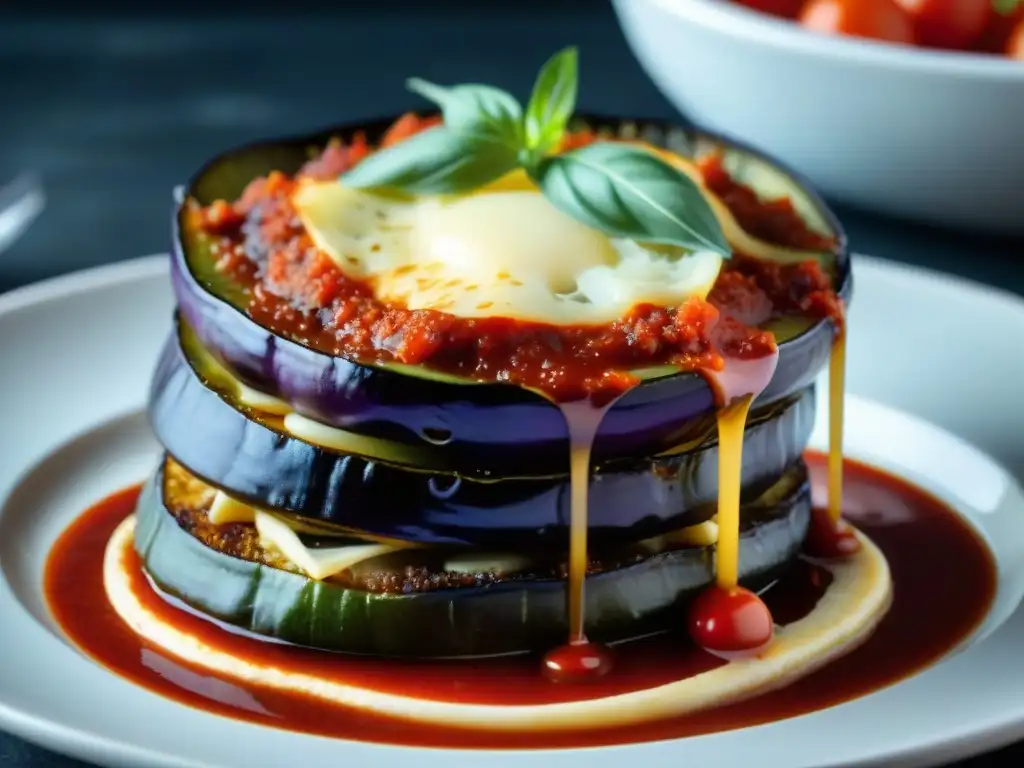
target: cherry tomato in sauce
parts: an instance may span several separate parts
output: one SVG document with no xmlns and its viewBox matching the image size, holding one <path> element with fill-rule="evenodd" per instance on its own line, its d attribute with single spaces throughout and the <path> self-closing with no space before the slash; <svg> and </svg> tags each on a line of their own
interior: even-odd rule
<svg viewBox="0 0 1024 768">
<path fill-rule="evenodd" d="M 912 22 L 906 11 L 893 0 L 811 0 L 803 9 L 799 18 L 801 24 L 810 29 L 821 33 L 847 35 L 903 44 L 914 44 L 915 40 Z"/>
<path fill-rule="evenodd" d="M 916 42 L 922 45 L 940 48 L 964 50 L 971 48 L 980 40 L 994 12 L 991 0 L 896 0 L 912 19 Z"/>
<path fill-rule="evenodd" d="M 852 527 L 843 520 L 833 521 L 827 511 L 822 509 L 816 509 L 812 515 L 810 524 L 804 544 L 804 551 L 813 557 L 828 559 L 843 558 L 854 554 L 861 549 L 860 541 L 857 537 Z"/>
<path fill-rule="evenodd" d="M 688 619 L 688 628 L 690 636 L 697 645 L 712 653 L 729 655 L 753 653 L 763 648 L 773 638 L 774 626 L 772 613 L 758 595 L 742 587 L 724 588 L 712 586 L 702 591 L 691 604 Z"/>
<path fill-rule="evenodd" d="M 610 650 L 602 645 L 585 641 L 568 644 L 554 649 L 544 657 L 543 670 L 547 678 L 553 682 L 581 683 L 596 680 L 606 675 L 612 669 L 613 661 Z"/>
<path fill-rule="evenodd" d="M 751 9 L 772 15 L 791 19 L 796 18 L 804 4 L 804 0 L 738 0 L 739 3 Z"/>
</svg>

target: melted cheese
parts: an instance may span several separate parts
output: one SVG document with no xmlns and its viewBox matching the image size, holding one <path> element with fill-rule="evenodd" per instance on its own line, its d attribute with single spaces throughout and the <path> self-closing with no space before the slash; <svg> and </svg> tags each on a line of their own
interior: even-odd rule
<svg viewBox="0 0 1024 768">
<path fill-rule="evenodd" d="M 254 523 L 256 510 L 250 505 L 234 498 L 221 491 L 217 491 L 207 513 L 207 518 L 213 525 L 221 525 L 235 523 Z"/>
<path fill-rule="evenodd" d="M 375 558 L 417 545 L 403 542 L 350 544 L 344 546 L 309 548 L 300 540 L 298 532 L 318 532 L 316 526 L 281 517 L 232 497 L 222 491 L 217 491 L 207 513 L 208 522 L 218 525 L 237 523 L 254 523 L 263 546 L 278 553 L 310 578 L 322 580 Z M 468 551 L 448 556 L 442 570 L 470 574 L 490 572 L 509 573 L 523 570 L 532 564 L 532 559 L 525 555 L 514 553 L 492 553 Z"/>
<path fill-rule="evenodd" d="M 718 527 L 716 519 L 712 519 L 687 527 L 641 541 L 640 546 L 647 550 L 650 554 L 657 554 L 666 550 L 684 547 L 705 547 L 714 546 L 718 539 Z"/>
<path fill-rule="evenodd" d="M 292 408 L 287 402 L 249 387 L 236 379 L 234 383 L 236 387 L 236 396 L 239 403 L 264 413 L 274 415 L 284 415 L 291 412 Z"/>
<path fill-rule="evenodd" d="M 611 239 L 558 210 L 532 186 L 523 189 L 522 177 L 510 173 L 511 179 L 469 196 L 397 199 L 346 188 L 334 181 L 306 181 L 297 190 L 292 201 L 311 239 L 348 275 L 370 281 L 378 298 L 416 309 L 434 309 L 465 317 L 506 317 L 557 324 L 604 323 L 620 318 L 639 302 L 673 307 L 693 296 L 705 297 L 723 265 L 720 256 L 707 250 L 685 255 L 679 248 L 649 248 L 629 240 Z"/>
<path fill-rule="evenodd" d="M 215 525 L 238 524 L 254 524 L 257 511 L 276 518 L 294 532 L 322 537 L 339 537 L 361 539 L 368 543 L 385 544 L 397 549 L 414 547 L 415 545 L 401 540 L 377 536 L 310 519 L 290 516 L 255 506 L 218 490 L 213 493 L 213 499 L 207 511 L 207 521 Z"/>
<path fill-rule="evenodd" d="M 241 523 L 255 524 L 263 546 L 275 551 L 308 576 L 320 580 L 375 558 L 418 545 L 382 538 L 372 543 L 316 548 L 307 547 L 296 534 L 303 533 L 325 534 L 325 529 L 260 509 L 217 490 L 207 513 L 207 520 L 214 525 Z M 443 564 L 443 571 L 470 574 L 491 572 L 510 573 L 526 570 L 535 561 L 527 555 L 512 552 L 504 553 L 467 550 L 447 556 Z M 719 528 L 713 519 L 641 542 L 641 546 L 656 554 L 670 547 L 687 546 L 698 547 L 715 545 Z"/>
<path fill-rule="evenodd" d="M 719 532 L 717 520 L 709 520 L 698 524 L 669 533 L 664 537 L 666 544 L 699 547 L 712 546 L 717 544 Z"/>
<path fill-rule="evenodd" d="M 640 302 L 673 307 L 694 296 L 706 297 L 720 270 L 723 259 L 707 250 L 685 255 L 680 249 L 650 247 L 630 240 L 612 239 L 562 213 L 546 200 L 521 168 L 467 196 L 431 196 L 413 199 L 388 197 L 345 187 L 334 181 L 303 181 L 292 200 L 311 239 L 348 275 L 370 281 L 378 298 L 417 309 L 434 309 L 465 317 L 499 316 L 559 324 L 611 322 Z M 813 258 L 813 254 L 767 243 L 745 232 L 723 201 L 706 188 L 701 171 L 692 161 L 665 149 L 636 142 L 678 169 L 699 186 L 733 249 L 769 260 L 798 261 Z"/>
<path fill-rule="evenodd" d="M 255 510 L 254 522 L 263 546 L 276 551 L 313 580 L 322 580 L 337 574 L 365 561 L 397 551 L 398 547 L 382 544 L 371 544 L 336 547 L 314 548 L 307 547 L 287 524 L 278 518 L 266 512 Z"/>
<path fill-rule="evenodd" d="M 292 436 L 308 443 L 340 452 L 378 458 L 402 465 L 412 471 L 420 470 L 425 471 L 434 468 L 430 463 L 430 454 L 425 454 L 421 447 L 381 438 L 367 436 L 324 424 L 294 412 L 289 412 L 282 419 L 283 430 Z M 439 466 L 444 466 L 443 457 L 439 457 Z"/>
<path fill-rule="evenodd" d="M 234 498 L 218 490 L 207 513 L 208 521 L 214 524 L 249 523 L 255 524 L 263 546 L 276 552 L 309 577 L 319 581 L 372 559 L 414 546 L 403 542 L 355 544 L 336 547 L 309 548 L 298 537 L 297 532 L 317 532 L 315 527 L 275 515 Z M 514 553 L 492 553 L 468 551 L 448 556 L 442 570 L 470 574 L 490 572 L 509 573 L 524 570 L 532 564 L 532 559 L 525 555 Z"/>
</svg>

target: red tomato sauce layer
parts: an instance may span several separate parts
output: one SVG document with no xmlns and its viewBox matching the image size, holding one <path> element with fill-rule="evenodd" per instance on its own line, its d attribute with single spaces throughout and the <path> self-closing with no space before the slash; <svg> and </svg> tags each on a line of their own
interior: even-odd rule
<svg viewBox="0 0 1024 768">
<path fill-rule="evenodd" d="M 208 236 L 220 270 L 249 289 L 248 315 L 265 328 L 324 352 L 366 362 L 399 362 L 484 381 L 507 382 L 535 388 L 562 402 L 589 396 L 598 401 L 612 398 L 636 383 L 628 370 L 668 364 L 687 370 L 721 370 L 726 357 L 753 359 L 772 354 L 777 347 L 773 334 L 757 327 L 778 317 L 841 318 L 841 302 L 817 259 L 785 265 L 738 254 L 727 261 L 707 299 L 691 298 L 678 307 L 635 306 L 626 316 L 606 325 L 561 326 L 502 318 L 462 318 L 440 311 L 404 307 L 376 299 L 368 283 L 346 276 L 326 254 L 315 247 L 291 204 L 291 194 L 299 178 L 333 179 L 374 150 L 361 134 L 346 144 L 336 140 L 292 177 L 278 171 L 252 181 L 237 201 L 218 201 L 206 207 L 193 204 L 187 224 Z M 708 182 L 752 235 L 785 247 L 830 249 L 835 243 L 808 229 L 787 200 L 760 202 L 753 191 L 732 181 L 717 158 L 711 156 L 700 164 Z M 398 119 L 380 144 L 389 146 L 435 123 L 410 114 Z M 594 140 L 592 135 L 576 133 L 567 138 L 567 146 L 580 146 Z"/>
</svg>

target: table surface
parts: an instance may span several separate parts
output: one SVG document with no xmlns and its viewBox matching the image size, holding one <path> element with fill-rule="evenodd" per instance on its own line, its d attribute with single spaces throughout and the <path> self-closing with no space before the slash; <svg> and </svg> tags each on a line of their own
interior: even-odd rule
<svg viewBox="0 0 1024 768">
<path fill-rule="evenodd" d="M 0 258 L 0 291 L 65 272 L 167 249 L 171 188 L 207 157 L 228 146 L 266 136 L 297 132 L 338 122 L 400 112 L 410 104 L 401 84 L 412 74 L 441 82 L 496 82 L 519 94 L 528 91 L 539 64 L 556 49 L 571 42 L 581 46 L 581 110 L 648 117 L 672 117 L 673 109 L 649 83 L 627 49 L 608 5 L 594 0 L 520 0 L 501 9 L 480 3 L 381 0 L 331 16 L 218 18 L 196 11 L 190 15 L 178 1 L 176 15 L 25 18 L 0 16 L 0 89 L 4 102 L 0 124 L 0 183 L 26 169 L 41 174 L 49 203 L 39 221 Z M 949 272 L 1024 295 L 1024 242 L 974 236 L 890 220 L 837 205 L 855 250 Z M 86 764 L 57 755 L 0 732 L 0 768 L 87 768 Z M 1024 757 L 1024 744 L 958 766 L 1003 765 Z"/>
</svg>

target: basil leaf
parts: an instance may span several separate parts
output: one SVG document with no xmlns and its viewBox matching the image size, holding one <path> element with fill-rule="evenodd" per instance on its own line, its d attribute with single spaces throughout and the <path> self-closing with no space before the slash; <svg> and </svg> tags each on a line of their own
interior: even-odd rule
<svg viewBox="0 0 1024 768">
<path fill-rule="evenodd" d="M 576 47 L 568 47 L 557 53 L 542 67 L 535 84 L 526 110 L 525 125 L 527 147 L 535 151 L 538 156 L 557 145 L 561 139 L 576 105 L 578 85 L 578 52 Z"/>
<path fill-rule="evenodd" d="M 352 188 L 387 189 L 418 195 L 459 193 L 470 191 L 497 179 L 517 167 L 517 150 L 501 142 L 475 135 L 456 132 L 444 125 L 426 130 L 388 148 L 369 155 L 340 177 L 340 182 Z"/>
<path fill-rule="evenodd" d="M 993 6 L 998 13 L 1005 16 L 1008 16 L 1016 12 L 1024 0 L 993 0 Z"/>
<path fill-rule="evenodd" d="M 529 173 L 544 194 L 556 207 L 585 224 L 615 237 L 715 251 L 727 259 L 731 254 L 731 250 L 709 204 L 699 188 L 689 177 L 648 151 L 631 145 L 608 142 L 599 142 L 568 153 L 546 157 Z"/>
<path fill-rule="evenodd" d="M 515 98 L 503 90 L 485 85 L 468 84 L 445 87 L 417 78 L 410 78 L 406 84 L 408 89 L 435 103 L 441 108 L 445 126 L 458 132 L 489 136 L 518 147 L 521 142 L 522 108 Z"/>
</svg>

